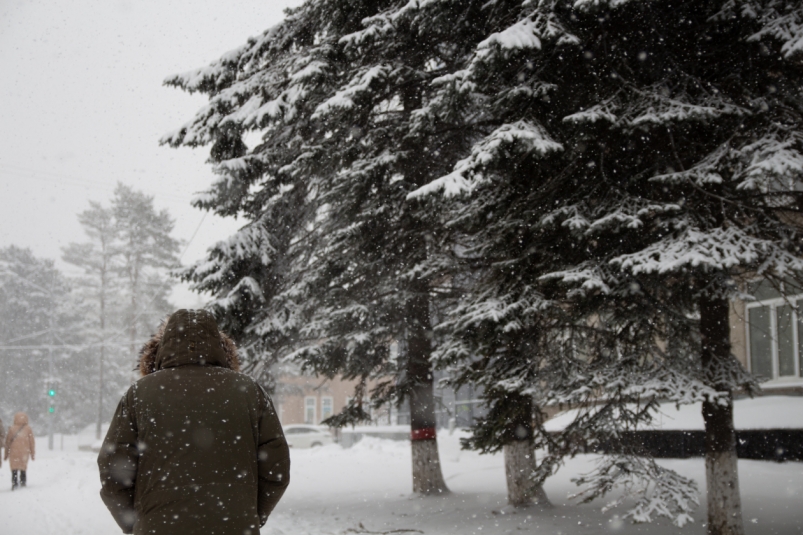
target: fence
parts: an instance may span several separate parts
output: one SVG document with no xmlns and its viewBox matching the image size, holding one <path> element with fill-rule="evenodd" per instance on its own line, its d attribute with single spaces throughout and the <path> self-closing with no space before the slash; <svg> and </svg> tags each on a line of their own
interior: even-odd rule
<svg viewBox="0 0 803 535">
<path fill-rule="evenodd" d="M 701 457 L 705 455 L 705 431 L 648 431 L 623 432 L 619 437 L 601 440 L 595 447 L 585 450 L 591 453 L 621 453 L 625 451 L 633 452 L 638 455 L 651 456 L 657 458 L 678 458 Z M 736 448 L 738 457 L 744 459 L 783 461 L 803 461 L 803 429 L 768 429 L 766 430 L 740 430 L 736 432 Z"/>
</svg>

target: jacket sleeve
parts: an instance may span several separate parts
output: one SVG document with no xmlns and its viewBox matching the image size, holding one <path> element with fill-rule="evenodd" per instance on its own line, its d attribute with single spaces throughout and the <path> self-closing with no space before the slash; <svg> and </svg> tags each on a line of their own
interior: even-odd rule
<svg viewBox="0 0 803 535">
<path fill-rule="evenodd" d="M 35 461 L 35 439 L 33 431 L 32 431 L 29 426 L 28 431 L 29 448 L 31 459 Z"/>
<path fill-rule="evenodd" d="M 290 478 L 290 464 L 289 449 L 278 418 L 271 401 L 265 392 L 260 387 L 260 407 L 258 452 L 258 509 L 261 525 L 265 523 L 287 488 Z"/>
<path fill-rule="evenodd" d="M 119 403 L 98 456 L 98 464 L 102 486 L 100 493 L 101 498 L 124 533 L 128 534 L 132 533 L 136 519 L 134 504 L 136 475 L 138 466 L 137 429 L 136 423 L 132 410 L 132 392 L 131 388 Z"/>
</svg>

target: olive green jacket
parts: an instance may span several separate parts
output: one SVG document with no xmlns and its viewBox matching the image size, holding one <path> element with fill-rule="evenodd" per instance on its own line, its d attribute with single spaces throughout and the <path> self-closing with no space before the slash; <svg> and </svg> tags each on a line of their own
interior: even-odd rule
<svg viewBox="0 0 803 535">
<path fill-rule="evenodd" d="M 102 486 L 101 497 L 124 532 L 140 535 L 243 534 L 257 535 L 289 484 L 289 450 L 275 411 L 266 392 L 251 378 L 234 370 L 238 367 L 232 343 L 220 334 L 212 316 L 207 313 L 181 310 L 171 316 L 161 332 L 143 348 L 141 360 L 144 376 L 131 387 L 119 403 L 98 458 Z"/>
</svg>

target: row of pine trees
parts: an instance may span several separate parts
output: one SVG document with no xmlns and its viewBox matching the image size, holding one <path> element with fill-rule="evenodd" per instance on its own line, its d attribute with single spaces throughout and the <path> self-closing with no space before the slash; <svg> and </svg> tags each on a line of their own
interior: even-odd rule
<svg viewBox="0 0 803 535">
<path fill-rule="evenodd" d="M 800 212 L 803 206 L 803 6 L 792 0 L 309 0 L 288 12 L 284 21 L 206 67 L 168 78 L 166 84 L 208 95 L 210 101 L 191 121 L 162 140 L 173 146 L 209 145 L 217 181 L 194 201 L 198 207 L 247 221 L 238 233 L 210 250 L 208 258 L 184 271 L 183 277 L 216 297 L 210 307 L 244 347 L 251 372 L 265 381 L 275 362 L 298 361 L 311 373 L 379 381 L 370 398 L 373 404 L 410 402 L 415 492 L 445 493 L 434 437 L 433 369 L 445 370 L 451 384 L 481 384 L 489 414 L 475 425 L 466 446 L 486 451 L 505 449 L 513 504 L 547 499 L 537 487 L 570 455 L 647 420 L 659 401 L 702 402 L 706 428 L 707 528 L 710 534 L 743 534 L 732 412 L 734 392 L 754 392 L 758 383 L 731 354 L 729 300 L 744 297 L 746 280 L 762 276 L 775 283 L 802 275 Z M 619 484 L 635 492 L 634 521 L 665 516 L 682 526 L 698 501 L 696 484 L 647 458 L 626 454 L 604 457 L 596 471 L 582 478 L 584 497 L 594 499 Z M 537 414 L 550 405 L 581 407 L 578 418 L 560 435 L 544 434 Z M 365 416 L 359 400 L 332 420 L 342 425 Z M 394 341 L 403 349 L 395 358 L 388 349 Z M 533 448 L 548 447 L 537 464 Z"/>
<path fill-rule="evenodd" d="M 167 211 L 155 209 L 154 198 L 119 183 L 109 204 L 90 201 L 89 207 L 77 215 L 85 235 L 84 240 L 66 245 L 61 256 L 68 269 L 61 271 L 52 259 L 38 258 L 30 249 L 14 246 L 0 249 L 0 355 L 4 386 L 0 392 L 1 415 L 8 418 L 16 411 L 27 411 L 37 432 L 73 433 L 90 423 L 95 423 L 96 438 L 100 438 L 102 423 L 108 421 L 120 396 L 135 377 L 136 357 L 143 338 L 151 335 L 163 317 L 172 310 L 167 298 L 175 281 L 169 275 L 169 269 L 177 267 L 179 242 L 171 236 L 174 223 Z M 50 385 L 56 393 L 51 399 L 45 394 Z"/>
</svg>

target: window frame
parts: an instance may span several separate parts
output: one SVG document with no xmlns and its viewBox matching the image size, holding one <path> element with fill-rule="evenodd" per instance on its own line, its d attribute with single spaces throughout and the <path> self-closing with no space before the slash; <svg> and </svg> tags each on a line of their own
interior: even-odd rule
<svg viewBox="0 0 803 535">
<path fill-rule="evenodd" d="M 334 400 L 333 396 L 321 396 L 321 421 L 327 418 L 332 416 L 334 413 Z M 325 414 L 325 410 L 327 400 L 329 404 L 329 413 L 327 417 Z"/>
<path fill-rule="evenodd" d="M 803 293 L 796 293 L 788 295 L 783 295 L 785 283 L 782 283 L 781 296 L 751 301 L 744 301 L 745 349 L 747 369 L 753 374 L 753 364 L 751 338 L 750 310 L 756 308 L 767 307 L 769 311 L 770 347 L 770 356 L 772 372 L 772 377 L 768 377 L 766 384 L 773 384 L 803 381 L 801 373 L 801 354 L 799 342 L 799 332 L 800 322 L 798 309 L 803 302 Z M 794 374 L 780 376 L 779 345 L 777 310 L 778 306 L 790 306 L 792 315 L 792 338 L 794 369 Z M 747 284 L 760 283 L 766 279 L 755 279 Z"/>
<path fill-rule="evenodd" d="M 304 396 L 304 425 L 317 425 L 317 397 L 313 396 Z M 308 409 L 312 409 L 312 421 L 307 421 L 307 413 Z M 312 400 L 311 404 L 308 402 Z"/>
</svg>

